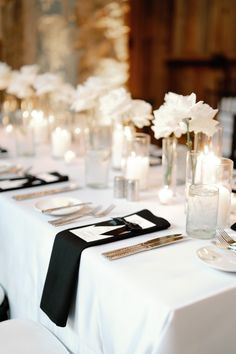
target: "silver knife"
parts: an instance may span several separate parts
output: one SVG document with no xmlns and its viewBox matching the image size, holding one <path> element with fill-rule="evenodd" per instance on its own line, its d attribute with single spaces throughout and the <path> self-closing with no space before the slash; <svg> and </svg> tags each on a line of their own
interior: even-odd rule
<svg viewBox="0 0 236 354">
<path fill-rule="evenodd" d="M 79 203 L 67 205 L 62 206 L 58 207 L 43 209 L 40 211 L 45 214 L 50 213 L 56 211 L 64 210 L 75 207 L 82 206 L 90 204 L 92 204 L 92 202 L 81 202 Z"/>
<path fill-rule="evenodd" d="M 174 235 L 169 235 L 152 239 L 145 242 L 130 246 L 102 253 L 102 254 L 110 260 L 113 260 L 121 258 L 141 252 L 160 247 L 166 245 L 174 243 L 188 238 L 186 237 L 181 234 L 172 234 Z"/>
<path fill-rule="evenodd" d="M 82 187 L 74 183 L 67 186 L 58 188 L 51 189 L 40 191 L 29 193 L 17 195 L 14 195 L 12 198 L 18 201 L 20 201 L 33 198 L 41 197 L 49 195 L 55 194 L 72 191 L 76 190 Z"/>
</svg>

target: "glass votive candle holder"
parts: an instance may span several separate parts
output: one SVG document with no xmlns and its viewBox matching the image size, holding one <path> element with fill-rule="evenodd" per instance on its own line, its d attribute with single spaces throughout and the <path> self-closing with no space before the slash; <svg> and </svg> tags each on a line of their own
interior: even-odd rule
<svg viewBox="0 0 236 354">
<path fill-rule="evenodd" d="M 150 135 L 143 133 L 136 133 L 132 138 L 127 146 L 126 154 L 124 162 L 124 175 L 126 179 L 137 179 L 139 182 L 140 189 L 143 190 L 147 188 L 148 181 L 149 163 L 149 157 Z"/>
<path fill-rule="evenodd" d="M 233 160 L 226 158 L 220 158 L 216 166 L 216 183 L 219 189 L 219 196 L 218 215 L 217 226 L 220 228 L 225 228 L 229 226 L 230 222 L 231 195 L 232 189 L 233 166 Z"/>
<path fill-rule="evenodd" d="M 218 207 L 219 193 L 219 189 L 216 185 L 198 184 L 194 184 L 189 186 L 189 190 L 187 202 L 186 232 L 189 237 L 200 239 L 210 239 L 215 237 L 217 225 Z"/>
<path fill-rule="evenodd" d="M 51 136 L 52 152 L 52 156 L 56 158 L 63 158 L 65 153 L 70 149 L 71 145 L 71 134 L 69 130 L 65 128 L 59 127 L 57 127 L 52 131 Z"/>
<path fill-rule="evenodd" d="M 111 127 L 108 125 L 97 125 L 95 126 L 90 126 L 87 131 L 86 140 L 85 166 L 85 177 L 86 185 L 92 188 L 108 188 L 111 153 Z"/>
</svg>

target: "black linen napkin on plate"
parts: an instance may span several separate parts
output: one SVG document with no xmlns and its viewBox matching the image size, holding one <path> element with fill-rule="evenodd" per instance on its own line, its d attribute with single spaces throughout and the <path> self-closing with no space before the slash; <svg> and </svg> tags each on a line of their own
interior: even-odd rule
<svg viewBox="0 0 236 354">
<path fill-rule="evenodd" d="M 80 260 L 82 251 L 89 247 L 117 241 L 123 239 L 166 229 L 171 225 L 166 219 L 156 216 L 148 210 L 145 209 L 138 212 L 127 215 L 121 218 L 114 218 L 106 221 L 65 230 L 58 233 L 55 238 L 47 273 L 41 300 L 40 307 L 57 326 L 65 327 L 71 304 L 77 285 Z M 112 226 L 121 225 L 121 228 L 115 230 L 112 235 L 105 233 L 108 237 L 96 241 L 88 242 L 77 236 L 70 231 L 91 226 L 91 225 L 102 226 Z M 153 223 L 155 225 L 144 229 L 135 224 L 126 221 L 125 218 L 132 215 L 137 215 Z"/>
</svg>

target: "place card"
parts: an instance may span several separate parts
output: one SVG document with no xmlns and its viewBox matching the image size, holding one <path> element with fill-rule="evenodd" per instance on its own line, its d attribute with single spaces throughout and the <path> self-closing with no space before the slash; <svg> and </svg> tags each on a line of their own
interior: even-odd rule
<svg viewBox="0 0 236 354">
<path fill-rule="evenodd" d="M 104 235 L 103 233 L 115 230 L 115 229 L 119 229 L 121 227 L 120 225 L 116 226 L 101 226 L 91 225 L 83 228 L 75 229 L 69 231 L 87 242 L 91 242 L 103 239 L 106 237 L 110 237 L 113 235 Z"/>
<path fill-rule="evenodd" d="M 127 221 L 132 223 L 137 224 L 143 229 L 144 229 L 155 226 L 155 224 L 148 220 L 136 214 L 123 218 Z"/>
<path fill-rule="evenodd" d="M 40 179 L 48 183 L 56 181 L 60 178 L 59 177 L 50 173 L 41 173 L 36 175 L 35 176 L 35 177 Z"/>
</svg>

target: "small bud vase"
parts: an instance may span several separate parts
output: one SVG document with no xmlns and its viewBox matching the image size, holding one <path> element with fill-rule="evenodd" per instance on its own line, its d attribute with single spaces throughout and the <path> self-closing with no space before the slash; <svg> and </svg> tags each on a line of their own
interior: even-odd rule
<svg viewBox="0 0 236 354">
<path fill-rule="evenodd" d="M 175 136 L 169 136 L 171 137 L 163 138 L 162 143 L 162 171 L 163 185 L 160 191 L 159 192 L 159 199 L 162 204 L 168 204 L 172 199 L 175 195 L 176 191 L 176 171 L 177 155 L 176 148 L 177 144 L 177 140 Z"/>
</svg>

